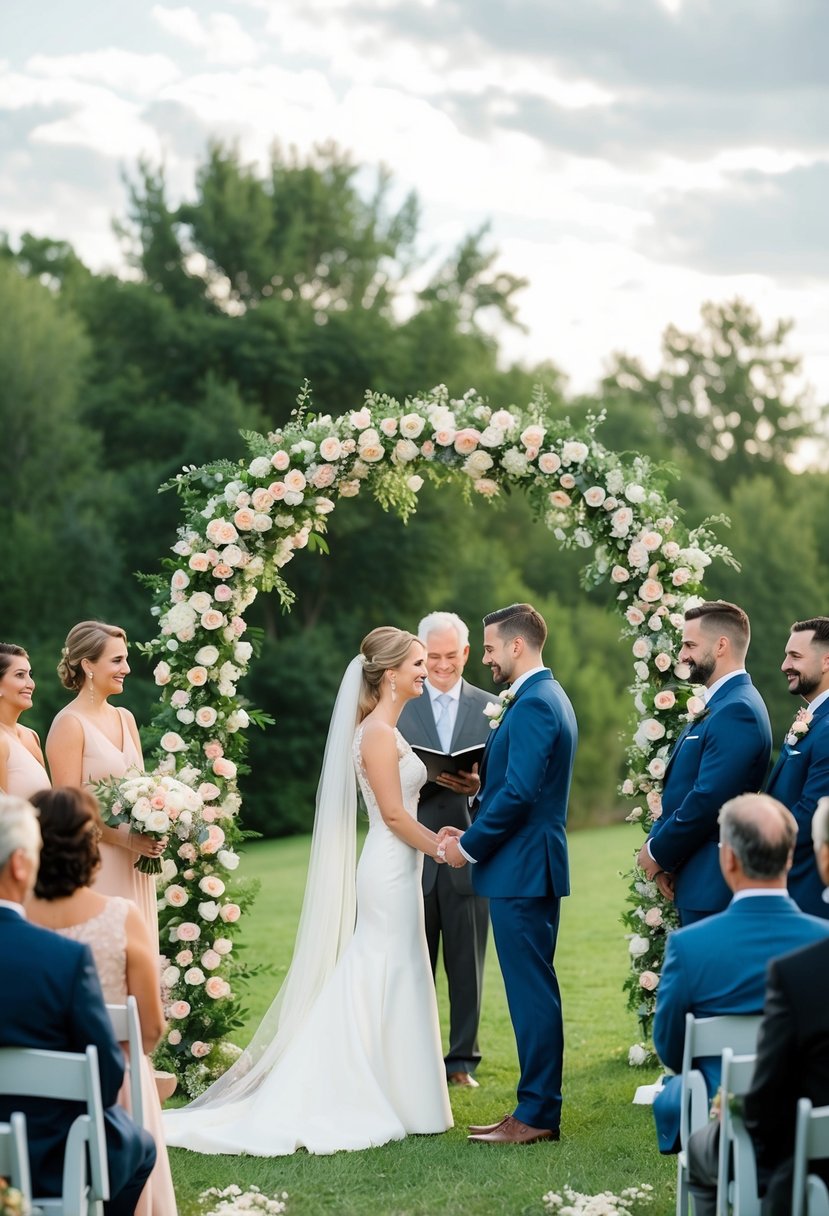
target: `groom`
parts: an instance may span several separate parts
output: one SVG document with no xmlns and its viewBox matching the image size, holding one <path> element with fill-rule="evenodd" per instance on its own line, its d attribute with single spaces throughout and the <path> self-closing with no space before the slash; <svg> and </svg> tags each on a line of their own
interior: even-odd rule
<svg viewBox="0 0 829 1216">
<path fill-rule="evenodd" d="M 570 893 L 565 823 L 577 736 L 576 719 L 568 697 L 541 660 L 548 629 L 542 617 L 531 605 L 522 603 L 490 613 L 484 619 L 484 664 L 490 667 L 495 683 L 510 685 L 501 713 L 490 719 L 491 730 L 481 768 L 481 785 L 474 823 L 464 832 L 443 829 L 445 859 L 452 867 L 471 862 L 475 891 L 490 898 L 490 915 L 517 1045 L 521 1072 L 516 1111 L 493 1125 L 470 1128 L 472 1141 L 491 1144 L 529 1143 L 560 1138 L 563 1031 L 560 993 L 553 962 L 558 929 L 561 897 Z"/>
</svg>

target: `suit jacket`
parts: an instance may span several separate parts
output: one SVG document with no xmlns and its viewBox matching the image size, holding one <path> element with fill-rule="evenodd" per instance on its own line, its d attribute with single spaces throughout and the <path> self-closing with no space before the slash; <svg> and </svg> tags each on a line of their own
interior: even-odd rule
<svg viewBox="0 0 829 1216">
<path fill-rule="evenodd" d="M 816 1107 L 829 1104 L 829 941 L 822 941 L 775 960 L 769 967 L 765 1008 L 758 1041 L 757 1058 L 751 1088 L 744 1101 L 745 1121 L 754 1141 L 761 1173 L 768 1173 L 793 1154 L 796 1107 L 799 1097 L 808 1097 Z M 829 1170 L 825 1161 L 812 1168 L 829 1180 Z"/>
<path fill-rule="evenodd" d="M 82 1053 L 90 1044 L 97 1047 L 105 1120 L 111 1193 L 116 1196 L 137 1169 L 144 1151 L 139 1132 L 125 1111 L 115 1104 L 124 1075 L 123 1052 L 113 1033 L 90 948 L 29 923 L 13 910 L 0 907 L 0 926 L 6 982 L 0 1004 L 0 1045 Z M 65 1142 L 69 1127 L 78 1114 L 85 1113 L 86 1104 L 0 1095 L 0 1120 L 7 1121 L 12 1111 L 21 1110 L 26 1116 L 32 1176 L 39 1194 L 60 1195 Z"/>
<path fill-rule="evenodd" d="M 772 958 L 812 942 L 829 939 L 829 923 L 802 913 L 792 900 L 779 895 L 751 895 L 733 902 L 725 911 L 669 934 L 659 985 L 653 1031 L 654 1046 L 663 1063 L 678 1074 L 682 1066 L 686 1013 L 701 1017 L 731 1014 L 758 1014 L 763 1010 L 766 968 Z M 653 1107 L 661 1152 L 676 1151 L 679 1129 L 681 1081 L 678 1075 L 667 1080 Z M 720 1060 L 710 1057 L 699 1062 L 711 1097 L 720 1083 Z"/>
<path fill-rule="evenodd" d="M 449 825 L 465 831 L 471 824 L 468 797 L 455 793 L 433 782 L 427 782 L 421 790 L 418 811 L 418 819 L 433 832 Z M 489 721 L 483 712 L 484 706 L 495 698 L 491 695 L 462 679 L 458 709 L 453 731 L 450 751 L 486 743 L 490 734 Z M 441 749 L 441 744 L 437 731 L 429 693 L 425 690 L 421 697 L 407 703 L 400 715 L 398 728 L 410 745 Z M 450 880 L 458 892 L 472 895 L 473 891 L 469 865 L 458 868 L 447 867 Z M 432 890 L 437 879 L 438 863 L 430 857 L 424 856 L 423 888 L 426 895 Z"/>
<path fill-rule="evenodd" d="M 746 673 L 732 677 L 712 696 L 706 715 L 684 728 L 669 758 L 662 794 L 662 816 L 652 827 L 649 839 L 652 856 L 663 869 L 676 875 L 675 899 L 678 907 L 711 912 L 724 910 L 730 899 L 730 892 L 721 875 L 718 853 L 718 811 L 725 801 L 740 794 L 759 790 L 765 777 L 771 749 L 771 729 L 765 704 Z"/>
<path fill-rule="evenodd" d="M 570 893 L 566 827 L 569 793 L 577 740 L 577 725 L 572 705 L 561 686 L 547 669 L 528 677 L 506 709 L 497 728 L 491 730 L 481 768 L 482 785 L 473 824 L 463 835 L 463 848 L 478 863 L 473 866 L 473 885 L 478 894 L 493 897 L 515 897 L 564 896 Z"/>
<path fill-rule="evenodd" d="M 800 907 L 814 915 L 829 917 L 829 906 L 822 899 L 824 889 L 817 870 L 811 836 L 811 821 L 818 799 L 829 793 L 829 699 L 818 707 L 808 731 L 793 745 L 784 744 L 767 784 L 767 792 L 780 801 L 792 811 L 798 823 L 798 834 L 793 863 L 788 882 L 789 891 Z"/>
</svg>

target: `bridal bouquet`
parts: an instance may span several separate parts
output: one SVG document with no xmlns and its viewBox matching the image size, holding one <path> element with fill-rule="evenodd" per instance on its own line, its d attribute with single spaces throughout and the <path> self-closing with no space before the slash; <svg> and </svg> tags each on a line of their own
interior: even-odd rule
<svg viewBox="0 0 829 1216">
<path fill-rule="evenodd" d="M 163 841 L 177 828 L 189 829 L 195 816 L 203 812 L 204 800 L 200 792 L 179 779 L 167 773 L 146 773 L 132 770 L 120 778 L 110 778 L 97 784 L 95 790 L 104 823 L 114 828 L 127 824 L 131 832 L 140 833 Z M 134 864 L 140 872 L 153 875 L 161 873 L 163 868 L 160 858 L 139 856 Z"/>
</svg>

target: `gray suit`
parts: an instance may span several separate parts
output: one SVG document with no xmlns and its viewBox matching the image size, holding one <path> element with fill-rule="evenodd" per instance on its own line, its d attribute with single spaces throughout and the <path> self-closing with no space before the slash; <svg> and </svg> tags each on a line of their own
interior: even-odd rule
<svg viewBox="0 0 829 1216">
<path fill-rule="evenodd" d="M 424 858 L 423 883 L 426 935 L 434 975 L 436 969 L 440 936 L 443 935 L 443 954 L 450 1000 L 450 1034 L 449 1051 L 445 1059 L 447 1073 L 474 1071 L 480 1059 L 477 1037 L 480 1012 L 485 952 L 488 932 L 488 900 L 474 894 L 469 865 L 457 869 L 438 864 L 428 856 Z M 429 781 L 422 789 L 418 811 L 419 821 L 434 832 L 448 825 L 464 830 L 471 824 L 467 798 Z M 482 708 L 495 697 L 463 680 L 451 745 L 454 751 L 486 742 L 490 729 Z M 408 703 L 401 714 L 397 727 L 410 744 L 441 749 L 428 690 L 421 697 Z"/>
</svg>

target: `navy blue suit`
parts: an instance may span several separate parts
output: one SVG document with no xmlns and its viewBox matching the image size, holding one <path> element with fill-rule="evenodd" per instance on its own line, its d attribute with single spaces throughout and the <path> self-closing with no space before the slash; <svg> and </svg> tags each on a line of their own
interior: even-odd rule
<svg viewBox="0 0 829 1216">
<path fill-rule="evenodd" d="M 563 1034 L 560 993 L 553 964 L 561 898 L 569 893 L 566 820 L 578 727 L 570 701 L 547 668 L 527 678 L 490 735 L 481 768 L 482 783 L 474 822 L 461 839 L 464 851 L 474 858 L 473 883 L 477 892 L 490 898 L 490 916 L 516 1039 L 521 1072 L 515 1117 L 532 1127 L 554 1129 L 560 1125 Z"/>
<path fill-rule="evenodd" d="M 114 1036 L 90 948 L 29 923 L 12 909 L 0 906 L 0 937 L 7 980 L 0 1003 L 0 1045 L 82 1053 L 90 1044 L 97 1047 L 103 1105 L 105 1109 L 107 1152 L 112 1200 L 105 1208 L 114 1215 L 132 1212 L 155 1159 L 155 1147 L 149 1134 L 137 1127 L 116 1100 L 124 1075 L 123 1053 Z M 78 1114 L 84 1113 L 86 1104 L 0 1095 L 0 1120 L 8 1120 L 10 1113 L 19 1109 L 26 1114 L 32 1177 L 38 1194 L 57 1197 L 61 1193 L 64 1150 L 69 1127 Z"/>
<path fill-rule="evenodd" d="M 793 864 L 788 881 L 789 892 L 801 908 L 813 915 L 829 918 L 829 906 L 822 898 L 824 888 L 817 870 L 811 835 L 811 822 L 819 797 L 829 795 L 829 700 L 825 700 L 816 710 L 808 732 L 791 745 L 785 743 L 767 784 L 766 792 L 788 807 L 797 820 L 798 832 Z"/>
<path fill-rule="evenodd" d="M 771 746 L 771 729 L 765 704 L 746 673 L 730 677 L 712 697 L 703 716 L 688 724 L 680 735 L 668 760 L 662 795 L 662 816 L 652 827 L 649 838 L 651 855 L 662 869 L 676 875 L 675 898 L 681 924 L 724 910 L 731 896 L 720 871 L 718 852 L 719 833 L 718 814 L 723 803 L 738 795 L 760 790 L 767 770 Z"/>
<path fill-rule="evenodd" d="M 751 895 L 739 899 L 723 912 L 670 934 L 658 990 L 653 1035 L 655 1050 L 664 1064 L 678 1074 L 682 1066 L 686 1013 L 702 1017 L 732 1014 L 761 1014 L 764 1005 L 767 964 L 774 958 L 798 948 L 829 937 L 829 923 L 802 913 L 792 900 L 780 895 Z M 653 1105 L 660 1151 L 675 1151 L 679 1133 L 680 1101 L 680 1077 L 670 1077 Z M 711 1098 L 720 1082 L 720 1061 L 712 1057 L 699 1062 Z"/>
</svg>

